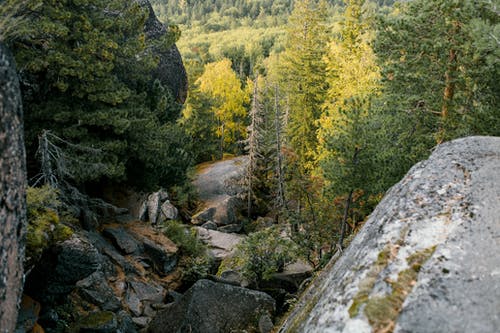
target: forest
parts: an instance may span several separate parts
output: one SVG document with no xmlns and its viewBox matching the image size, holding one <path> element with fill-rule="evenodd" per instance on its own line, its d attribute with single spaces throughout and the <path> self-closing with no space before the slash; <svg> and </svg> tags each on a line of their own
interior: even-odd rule
<svg viewBox="0 0 500 333">
<path fill-rule="evenodd" d="M 168 28 L 161 40 L 148 38 L 142 30 L 149 14 L 136 2 L 117 0 L 20 1 L 0 0 L 0 39 L 14 54 L 21 82 L 28 172 L 28 258 L 24 265 L 31 268 L 47 246 L 69 237 L 76 225 L 85 225 L 102 211 L 102 192 L 113 187 L 148 193 L 165 187 L 182 213 L 178 225 L 186 225 L 198 202 L 191 181 L 198 164 L 245 155 L 248 159 L 243 186 L 245 190 L 243 232 L 249 237 L 240 250 L 246 276 L 258 283 L 294 257 L 301 257 L 319 271 L 337 251 L 345 249 L 384 195 L 416 163 L 427 158 L 437 145 L 461 137 L 481 135 L 500 136 L 500 7 L 496 0 L 415 0 L 409 1 L 323 0 L 150 0 L 156 15 Z M 154 53 L 178 45 L 189 81 L 187 101 L 182 102 L 168 86 L 149 75 L 160 61 Z M 272 247 L 288 249 L 256 267 L 252 261 L 262 247 L 273 251 Z M 271 218 L 275 229 L 260 230 L 255 221 L 262 217 Z M 174 226 L 170 231 L 184 242 L 196 242 L 181 232 Z M 288 234 L 287 242 L 275 244 L 281 230 Z M 204 267 L 195 266 L 197 279 L 207 273 Z"/>
</svg>

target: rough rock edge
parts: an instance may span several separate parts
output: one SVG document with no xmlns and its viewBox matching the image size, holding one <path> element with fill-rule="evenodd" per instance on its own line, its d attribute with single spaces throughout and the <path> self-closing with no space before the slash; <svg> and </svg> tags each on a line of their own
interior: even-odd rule
<svg viewBox="0 0 500 333">
<path fill-rule="evenodd" d="M 441 267 L 440 261 L 448 261 L 449 251 L 445 245 L 452 239 L 472 226 L 473 216 L 488 208 L 480 207 L 481 203 L 473 200 L 484 188 L 476 189 L 472 183 L 475 173 L 479 173 L 490 158 L 498 165 L 500 158 L 500 138 L 472 137 L 449 142 L 439 146 L 427 161 L 420 162 L 411 169 L 402 181 L 389 190 L 362 230 L 337 262 L 325 270 L 326 276 L 321 286 L 309 291 L 309 301 L 301 304 L 284 323 L 279 332 L 371 332 L 373 324 L 374 332 L 381 331 L 406 333 L 415 331 L 417 326 L 400 322 L 400 317 L 411 318 L 411 310 L 419 307 L 419 296 L 431 297 L 425 285 L 432 277 L 429 273 L 432 268 Z M 420 263 L 423 267 L 415 267 L 416 279 L 414 287 L 409 288 L 410 292 L 397 302 L 402 303 L 396 311 L 395 320 L 381 326 L 377 318 L 368 318 L 365 310 L 368 302 L 375 300 L 379 301 L 393 293 L 392 287 L 398 282 L 402 273 L 410 269 L 411 258 L 427 252 Z M 485 321 L 481 331 L 490 332 L 486 327 L 498 327 L 500 319 L 474 311 L 473 318 L 458 317 L 455 321 L 467 321 L 470 328 L 464 331 L 472 331 L 471 321 Z M 436 311 L 444 311 L 439 307 L 433 309 L 434 313 L 427 312 L 430 318 L 413 318 L 415 325 L 439 316 Z M 457 330 L 445 319 L 437 331 Z M 443 267 L 443 271 L 454 270 L 453 274 L 461 274 L 460 267 Z M 430 326 L 422 326 L 420 333 Z M 493 263 L 493 267 L 498 267 L 500 263 Z M 500 175 L 497 167 L 496 173 Z"/>
<path fill-rule="evenodd" d="M 23 132 L 23 114 L 19 82 L 15 67 L 14 60 L 9 51 L 0 42 L 0 177 L 0 221 L 2 230 L 0 236 L 0 331 L 13 331 L 15 327 L 19 301 L 22 293 L 23 273 L 24 243 L 26 228 L 26 164 Z"/>
</svg>

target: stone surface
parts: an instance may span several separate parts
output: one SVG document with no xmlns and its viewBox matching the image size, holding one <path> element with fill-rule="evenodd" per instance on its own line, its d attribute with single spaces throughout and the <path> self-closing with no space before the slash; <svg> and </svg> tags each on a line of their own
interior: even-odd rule
<svg viewBox="0 0 500 333">
<path fill-rule="evenodd" d="M 148 216 L 149 222 L 153 224 L 153 225 L 157 224 L 159 215 L 160 215 L 160 209 L 161 205 L 160 194 L 159 192 L 155 192 L 150 195 L 147 200 L 147 206 Z"/>
<path fill-rule="evenodd" d="M 257 331 L 260 317 L 265 314 L 274 312 L 275 302 L 270 296 L 264 293 L 243 288 L 214 282 L 207 280 L 199 280 L 184 295 L 178 302 L 172 304 L 166 309 L 158 313 L 149 326 L 147 331 L 150 333 L 179 332 L 208 333 L 250 331 Z"/>
<path fill-rule="evenodd" d="M 144 225 L 134 225 L 129 227 L 128 231 L 132 234 L 132 236 L 140 241 L 144 250 L 144 254 L 150 258 L 156 272 L 163 275 L 167 274 L 175 268 L 178 258 L 178 250 L 177 246 L 160 232 Z"/>
<path fill-rule="evenodd" d="M 103 234 L 111 239 L 114 245 L 125 254 L 131 254 L 138 251 L 139 247 L 137 240 L 128 233 L 124 228 L 120 227 L 108 227 L 103 230 Z"/>
<path fill-rule="evenodd" d="M 178 209 L 168 200 L 166 200 L 161 206 L 161 212 L 162 216 L 161 216 L 163 220 L 174 220 L 178 218 Z"/>
<path fill-rule="evenodd" d="M 19 333 L 30 332 L 34 327 L 39 317 L 41 307 L 40 303 L 34 300 L 30 297 L 26 295 L 23 295 L 18 315 L 15 333 Z"/>
<path fill-rule="evenodd" d="M 272 274 L 272 275 L 269 281 L 262 281 L 262 287 L 267 288 L 283 288 L 289 292 L 295 293 L 299 288 L 304 280 L 305 280 L 311 276 L 313 271 L 313 267 L 305 262 L 300 261 L 286 266 L 282 272 Z"/>
<path fill-rule="evenodd" d="M 158 79 L 163 85 L 168 87 L 178 103 L 184 103 L 187 97 L 188 85 L 187 74 L 184 67 L 181 56 L 175 44 L 168 49 L 163 48 L 160 46 L 156 47 L 154 51 L 159 60 L 157 68 L 153 72 L 153 79 Z M 148 9 L 149 13 L 148 19 L 146 21 L 144 31 L 148 39 L 156 40 L 160 41 L 167 31 L 167 27 L 158 20 L 151 5 L 148 0 L 135 0 L 142 6 Z"/>
<path fill-rule="evenodd" d="M 211 230 L 199 227 L 194 227 L 197 233 L 197 237 L 208 246 L 210 254 L 217 260 L 221 260 L 233 254 L 236 247 L 244 238 L 244 236 L 236 234 L 232 234 L 224 233 L 219 231 Z"/>
<path fill-rule="evenodd" d="M 121 309 L 121 304 L 120 300 L 116 297 L 113 291 L 107 282 L 103 272 L 97 271 L 88 277 L 84 279 L 77 282 L 76 285 L 77 286 L 79 295 L 84 299 L 92 304 L 98 305 L 102 310 L 111 311 L 115 311 Z"/>
<path fill-rule="evenodd" d="M 20 300 L 23 281 L 23 271 L 24 243 L 26 227 L 26 163 L 24 141 L 22 99 L 14 59 L 4 45 L 0 42 L 0 177 L 0 288 L 0 331 L 13 331 L 16 325 L 17 305 Z"/>
<path fill-rule="evenodd" d="M 222 227 L 218 228 L 218 231 L 226 233 L 238 233 L 242 231 L 243 227 L 243 225 L 241 224 L 227 224 L 229 225 L 220 226 Z"/>
<path fill-rule="evenodd" d="M 209 221 L 215 222 L 218 225 L 239 224 L 240 216 L 240 211 L 243 206 L 241 198 L 244 190 L 241 185 L 248 159 L 246 156 L 241 156 L 211 163 L 206 163 L 198 166 L 196 177 L 193 183 L 199 194 L 199 198 L 203 204 L 203 208 L 196 214 L 192 218 L 192 223 L 196 225 L 201 225 Z"/>
<path fill-rule="evenodd" d="M 44 264 L 36 266 L 29 276 L 25 285 L 27 292 L 42 303 L 51 302 L 55 299 L 64 297 L 75 289 L 77 282 L 86 278 L 95 272 L 103 268 L 103 257 L 84 235 L 78 234 L 74 234 L 71 238 L 65 241 L 53 248 L 44 255 L 41 260 Z"/>
<path fill-rule="evenodd" d="M 496 255 L 500 244 L 500 138 L 488 137 L 470 137 L 443 144 L 437 147 L 429 159 L 414 166 L 403 179 L 388 192 L 359 233 L 337 262 L 332 262 L 306 295 L 297 308 L 285 322 L 280 332 L 385 332 L 406 333 L 443 332 L 472 332 L 495 333 L 500 326 L 500 256 Z"/>
<path fill-rule="evenodd" d="M 116 316 L 113 312 L 105 311 L 101 311 L 92 313 L 85 317 L 80 320 L 79 325 L 79 332 L 84 333 L 113 333 L 117 332 L 118 328 L 118 322 Z"/>
<path fill-rule="evenodd" d="M 260 317 L 258 325 L 259 327 L 259 332 L 262 333 L 271 333 L 274 327 L 273 323 L 269 315 L 267 314 L 265 314 Z"/>
<path fill-rule="evenodd" d="M 209 221 L 205 223 L 200 227 L 210 230 L 217 230 L 218 228 L 217 224 L 211 221 Z"/>
</svg>

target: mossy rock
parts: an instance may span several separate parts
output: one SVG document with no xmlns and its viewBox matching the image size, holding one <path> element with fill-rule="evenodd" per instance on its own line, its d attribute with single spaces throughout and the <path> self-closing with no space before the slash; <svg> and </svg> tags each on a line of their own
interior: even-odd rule
<svg viewBox="0 0 500 333">
<path fill-rule="evenodd" d="M 79 328 L 79 332 L 84 333 L 112 333 L 117 331 L 118 327 L 118 322 L 114 313 L 107 311 L 100 311 L 91 313 L 82 319 L 78 324 Z"/>
</svg>

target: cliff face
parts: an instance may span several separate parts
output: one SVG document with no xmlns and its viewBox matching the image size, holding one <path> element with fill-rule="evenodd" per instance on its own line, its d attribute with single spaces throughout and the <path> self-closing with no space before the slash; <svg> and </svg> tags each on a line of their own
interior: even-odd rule
<svg viewBox="0 0 500 333">
<path fill-rule="evenodd" d="M 24 239 L 26 216 L 26 170 L 23 131 L 21 95 L 13 58 L 5 47 L 0 43 L 0 177 L 0 322 L 0 332 L 13 332 L 15 326 L 17 314 L 17 307 L 22 288 L 23 276 Z"/>
<path fill-rule="evenodd" d="M 181 56 L 176 45 L 175 44 L 167 50 L 157 49 L 154 51 L 159 58 L 159 64 L 153 74 L 154 78 L 159 79 L 161 83 L 169 87 L 178 103 L 184 103 L 187 97 L 188 86 L 187 75 L 182 60 Z M 167 28 L 157 18 L 149 1 L 147 0 L 137 0 L 138 3 L 149 11 L 149 16 L 146 22 L 144 31 L 148 39 L 158 40 L 167 33 Z"/>
<path fill-rule="evenodd" d="M 306 294 L 295 311 L 284 324 L 279 332 L 341 332 L 348 333 L 381 332 L 415 333 L 442 332 L 497 332 L 500 322 L 500 259 L 498 252 L 500 240 L 500 138 L 486 137 L 470 137 L 439 145 L 429 159 L 414 166 L 400 183 L 391 189 L 373 213 L 361 231 L 336 263 L 332 263 Z"/>
</svg>

